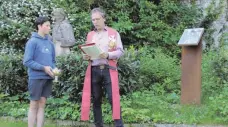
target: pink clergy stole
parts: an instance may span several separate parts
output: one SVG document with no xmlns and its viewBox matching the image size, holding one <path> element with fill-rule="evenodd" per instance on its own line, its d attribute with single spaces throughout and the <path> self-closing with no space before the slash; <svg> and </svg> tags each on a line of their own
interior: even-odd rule
<svg viewBox="0 0 228 127">
<path fill-rule="evenodd" d="M 90 61 L 86 71 L 84 82 L 83 92 L 82 95 L 81 112 L 81 121 L 82 119 L 84 121 L 89 120 L 90 107 L 91 103 L 91 63 Z M 113 107 L 112 118 L 115 119 L 120 119 L 120 98 L 119 89 L 118 72 L 117 70 L 109 69 L 112 86 L 112 109 Z M 107 27 L 108 34 L 109 38 L 110 36 L 114 36 L 116 38 L 117 35 L 117 31 L 111 28 Z M 96 31 L 92 31 L 88 33 L 86 43 L 88 43 L 92 41 L 92 38 L 95 32 Z M 117 61 L 115 60 L 108 60 L 109 66 L 112 66 L 117 68 Z M 109 52 L 115 51 L 115 49 L 110 49 Z"/>
</svg>

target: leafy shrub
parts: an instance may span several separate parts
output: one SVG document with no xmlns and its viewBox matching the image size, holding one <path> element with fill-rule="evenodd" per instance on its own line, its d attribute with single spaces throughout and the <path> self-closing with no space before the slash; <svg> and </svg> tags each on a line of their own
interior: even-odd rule
<svg viewBox="0 0 228 127">
<path fill-rule="evenodd" d="M 228 34 L 226 33 L 225 32 L 221 38 L 221 45 L 220 50 L 216 53 L 218 54 L 217 56 L 219 57 L 216 57 L 216 61 L 214 62 L 214 66 L 216 74 L 220 79 L 220 83 L 224 83 L 228 82 L 227 78 L 228 74 L 228 55 L 227 51 L 228 47 Z"/>
<path fill-rule="evenodd" d="M 85 72 L 87 66 L 87 62 L 82 60 L 81 55 L 81 54 L 75 52 L 75 53 L 62 57 L 58 57 L 57 62 L 57 67 L 61 69 L 62 70 L 60 78 L 58 83 L 54 84 L 53 91 L 53 95 L 57 97 L 61 97 L 64 93 L 69 93 L 71 100 L 73 97 L 74 101 L 79 101 L 77 100 L 81 98 L 80 97 L 83 85 Z"/>
<path fill-rule="evenodd" d="M 202 84 L 202 97 L 206 99 L 205 97 L 212 96 L 216 94 L 222 87 L 221 83 L 219 83 L 219 78 L 216 73 L 217 69 L 217 65 L 214 64 L 218 62 L 219 62 L 217 58 L 218 58 L 217 53 L 217 51 L 209 50 L 211 51 L 206 52 L 202 54 L 201 74 Z M 202 100 L 204 100 L 203 98 Z"/>
<path fill-rule="evenodd" d="M 203 57 L 203 70 L 204 74 L 202 78 L 203 80 L 204 95 L 210 94 L 210 98 L 211 97 L 220 93 L 222 88 L 226 87 L 223 85 L 227 84 L 228 80 L 227 81 L 228 71 L 228 59 L 227 48 L 228 44 L 227 42 L 228 38 L 228 34 L 226 33 L 224 33 L 220 41 L 220 49 L 218 50 L 214 50 L 210 51 L 206 54 Z"/>
<path fill-rule="evenodd" d="M 141 63 L 140 62 L 140 57 L 141 57 L 143 52 L 146 52 L 140 49 L 138 50 L 136 50 L 134 46 L 130 46 L 128 50 L 125 50 L 125 52 L 123 56 L 120 59 L 118 63 L 119 67 L 119 71 L 120 85 L 121 89 L 122 87 L 121 93 L 127 93 L 132 92 L 135 90 L 137 90 L 145 87 L 149 85 L 147 84 L 150 84 L 150 82 L 147 82 L 148 80 L 146 76 L 139 73 Z"/>
<path fill-rule="evenodd" d="M 26 68 L 23 66 L 22 61 L 22 56 L 21 54 L 11 55 L 6 55 L 2 54 L 0 57 L 0 69 L 1 67 L 0 76 L 0 92 L 6 93 L 12 95 L 16 95 L 16 94 L 25 92 L 27 89 L 27 79 Z"/>
<path fill-rule="evenodd" d="M 163 85 L 160 87 L 164 88 L 165 91 L 168 92 L 175 90 L 179 91 L 180 89 L 180 70 L 179 61 L 177 58 L 164 54 L 161 49 L 153 49 L 152 51 L 141 57 L 140 64 L 141 62 L 140 69 L 140 73 L 145 75 L 149 77 L 151 79 L 151 83 L 160 83 L 157 85 Z"/>
<path fill-rule="evenodd" d="M 228 84 L 226 84 L 222 90 L 218 95 L 213 97 L 213 96 L 210 97 L 209 100 L 210 98 L 210 103 L 209 103 L 211 111 L 211 114 L 215 120 L 223 123 L 227 123 L 228 121 L 228 105 L 227 107 L 228 99 L 227 101 L 228 93 Z"/>
</svg>

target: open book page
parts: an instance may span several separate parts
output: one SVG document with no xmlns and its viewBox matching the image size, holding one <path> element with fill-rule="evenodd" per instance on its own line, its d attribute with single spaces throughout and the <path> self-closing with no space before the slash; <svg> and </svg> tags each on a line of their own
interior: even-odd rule
<svg viewBox="0 0 228 127">
<path fill-rule="evenodd" d="M 81 48 L 87 55 L 91 56 L 91 60 L 98 59 L 100 59 L 99 55 L 103 52 L 102 51 L 97 45 L 90 45 L 86 46 L 82 46 Z"/>
</svg>

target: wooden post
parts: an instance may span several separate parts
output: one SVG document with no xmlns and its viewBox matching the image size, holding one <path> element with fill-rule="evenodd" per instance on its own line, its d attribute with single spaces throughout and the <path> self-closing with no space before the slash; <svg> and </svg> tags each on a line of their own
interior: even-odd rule
<svg viewBox="0 0 228 127">
<path fill-rule="evenodd" d="M 182 46 L 181 68 L 181 104 L 200 104 L 201 102 L 201 69 L 202 49 L 202 37 L 204 29 L 202 28 L 196 28 L 194 29 L 186 29 L 183 34 L 178 44 L 178 45 Z"/>
<path fill-rule="evenodd" d="M 201 71 L 202 45 L 202 41 L 200 41 L 198 46 L 182 46 L 182 53 L 181 64 L 182 64 L 181 68 L 182 72 L 181 77 L 181 103 L 184 104 L 200 104 L 201 92 Z"/>
</svg>

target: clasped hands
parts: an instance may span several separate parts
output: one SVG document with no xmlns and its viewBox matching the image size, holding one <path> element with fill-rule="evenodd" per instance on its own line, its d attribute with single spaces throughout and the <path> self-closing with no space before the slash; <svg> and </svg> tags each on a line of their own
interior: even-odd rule
<svg viewBox="0 0 228 127">
<path fill-rule="evenodd" d="M 56 68 L 52 69 L 52 67 L 48 66 L 44 66 L 43 68 L 44 72 L 53 78 L 56 76 L 60 75 L 61 70 L 60 70 Z"/>
<path fill-rule="evenodd" d="M 99 57 L 103 59 L 107 59 L 109 55 L 108 56 L 108 52 L 104 52 L 100 54 Z M 86 60 L 90 60 L 91 57 L 89 55 L 85 54 L 83 54 L 83 59 Z"/>
</svg>

